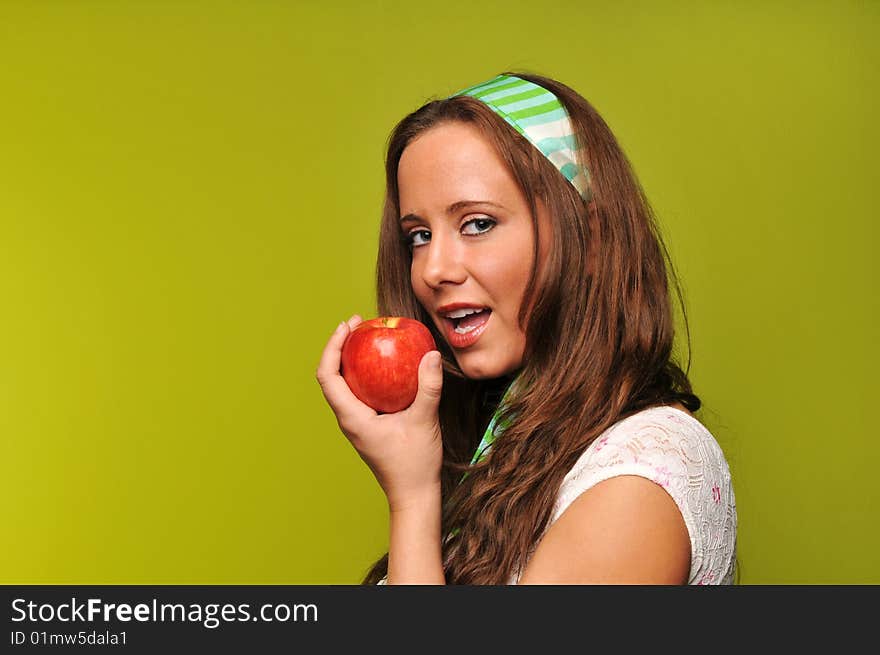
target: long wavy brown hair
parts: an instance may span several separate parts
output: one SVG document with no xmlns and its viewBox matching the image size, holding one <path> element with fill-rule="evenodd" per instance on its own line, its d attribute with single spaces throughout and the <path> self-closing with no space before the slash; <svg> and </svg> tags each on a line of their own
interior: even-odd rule
<svg viewBox="0 0 880 655">
<path fill-rule="evenodd" d="M 682 368 L 673 359 L 674 323 L 667 275 L 673 280 L 687 328 L 682 291 L 650 206 L 628 160 L 608 126 L 589 102 L 563 83 L 532 73 L 508 72 L 552 91 L 568 110 L 590 178 L 591 197 L 588 203 L 538 150 L 480 101 L 466 95 L 431 101 L 399 121 L 389 138 L 386 161 L 386 191 L 377 262 L 378 314 L 414 317 L 430 327 L 444 360 L 444 387 L 439 409 L 444 451 L 442 474 L 444 568 L 448 584 L 505 584 L 511 575 L 522 571 L 547 526 L 562 479 L 589 445 L 614 423 L 651 406 L 680 402 L 693 413 L 702 406 Z M 414 295 L 410 280 L 411 253 L 399 226 L 397 171 L 402 152 L 414 138 L 448 120 L 474 125 L 496 148 L 517 181 L 531 209 L 535 249 L 533 261 L 538 262 L 537 200 L 545 205 L 552 222 L 548 254 L 541 270 L 532 270 L 518 318 L 527 338 L 521 368 L 498 380 L 471 380 L 464 376 L 446 342 Z M 498 402 L 514 375 L 517 381 L 502 408 L 501 421 L 512 420 L 484 459 L 472 467 L 469 463 Z M 368 572 L 363 583 L 374 584 L 387 574 L 387 553 Z"/>
</svg>

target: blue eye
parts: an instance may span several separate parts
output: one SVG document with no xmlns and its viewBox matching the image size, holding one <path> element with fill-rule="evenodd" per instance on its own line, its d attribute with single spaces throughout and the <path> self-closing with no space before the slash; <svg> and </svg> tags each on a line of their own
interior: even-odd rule
<svg viewBox="0 0 880 655">
<path fill-rule="evenodd" d="M 496 221 L 492 219 L 483 217 L 484 218 L 477 218 L 467 221 L 463 226 L 463 233 L 471 235 L 487 233 L 495 226 Z M 467 231 L 469 227 L 473 227 L 473 230 Z"/>
<path fill-rule="evenodd" d="M 425 244 L 429 242 L 432 234 L 427 230 L 417 230 L 408 234 L 406 238 L 406 243 L 411 247 L 417 247 Z"/>
<path fill-rule="evenodd" d="M 461 234 L 468 236 L 478 236 L 486 233 L 494 228 L 497 223 L 495 220 L 487 217 L 481 217 L 469 220 L 464 223 L 461 228 Z M 407 234 L 404 238 L 406 245 L 410 248 L 416 248 L 428 244 L 431 240 L 431 231 L 424 229 L 417 229 Z"/>
</svg>

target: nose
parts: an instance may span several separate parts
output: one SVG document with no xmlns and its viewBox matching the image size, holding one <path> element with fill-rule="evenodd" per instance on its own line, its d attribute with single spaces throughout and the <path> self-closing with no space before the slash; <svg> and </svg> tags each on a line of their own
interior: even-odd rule
<svg viewBox="0 0 880 655">
<path fill-rule="evenodd" d="M 426 250 L 424 254 L 421 275 L 425 284 L 436 290 L 446 284 L 460 284 L 464 282 L 467 276 L 466 268 L 464 264 L 462 246 L 454 237 L 449 237 L 437 231 L 433 234 L 430 242 L 422 247 Z"/>
</svg>

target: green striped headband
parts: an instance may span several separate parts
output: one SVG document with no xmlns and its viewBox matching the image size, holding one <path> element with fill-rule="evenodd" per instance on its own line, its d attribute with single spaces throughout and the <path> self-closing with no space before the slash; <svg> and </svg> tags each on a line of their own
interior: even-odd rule
<svg viewBox="0 0 880 655">
<path fill-rule="evenodd" d="M 569 115 L 557 97 L 548 90 L 527 80 L 507 75 L 500 75 L 490 80 L 455 93 L 452 97 L 463 95 L 471 96 L 483 102 L 537 148 L 563 175 L 576 189 L 584 200 L 589 201 L 591 197 L 589 170 L 578 162 L 578 146 Z"/>
</svg>

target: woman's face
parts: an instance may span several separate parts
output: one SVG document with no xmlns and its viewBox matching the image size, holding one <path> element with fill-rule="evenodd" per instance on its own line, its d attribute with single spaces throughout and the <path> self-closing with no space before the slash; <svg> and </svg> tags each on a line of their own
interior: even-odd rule
<svg viewBox="0 0 880 655">
<path fill-rule="evenodd" d="M 521 367 L 526 338 L 518 322 L 518 314 L 533 264 L 533 230 L 527 201 L 500 156 L 476 128 L 467 123 L 451 122 L 433 127 L 412 141 L 403 152 L 398 167 L 399 204 L 401 212 L 401 228 L 412 248 L 411 283 L 417 297 L 454 353 L 459 366 L 467 377 L 474 379 L 498 378 Z M 538 219 L 543 258 L 549 230 L 545 210 L 539 205 Z"/>
</svg>

